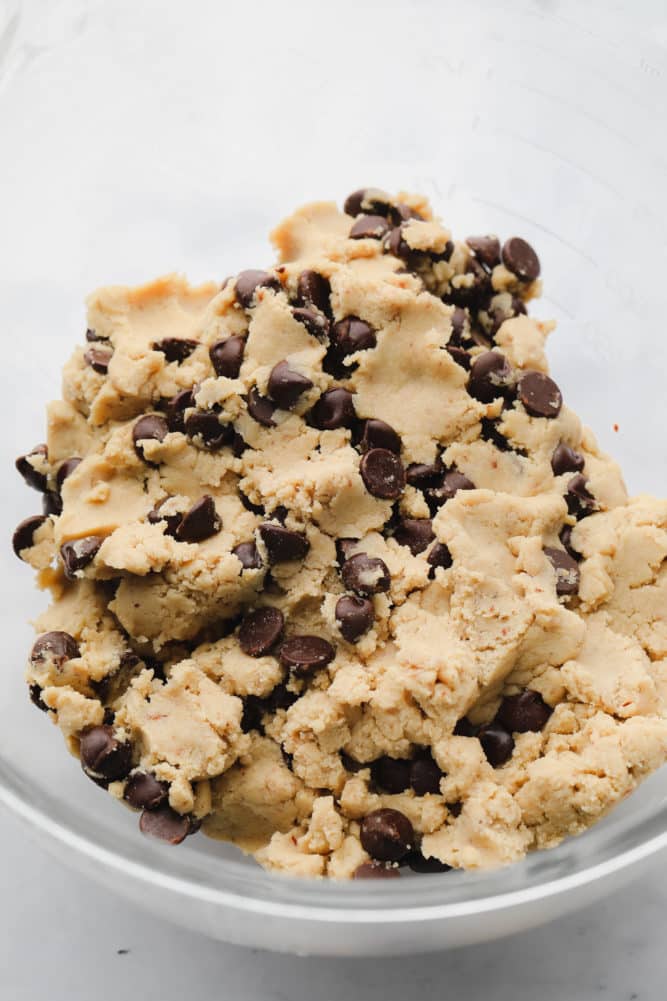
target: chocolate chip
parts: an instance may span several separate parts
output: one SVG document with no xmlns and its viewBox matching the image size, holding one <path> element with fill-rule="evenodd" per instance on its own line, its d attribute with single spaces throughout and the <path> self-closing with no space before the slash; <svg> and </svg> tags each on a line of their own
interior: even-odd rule
<svg viewBox="0 0 667 1001">
<path fill-rule="evenodd" d="M 99 536 L 90 536 L 68 542 L 61 546 L 60 552 L 63 562 L 66 579 L 73 581 L 77 579 L 77 573 L 87 567 L 93 560 L 104 542 L 104 538 Z"/>
<path fill-rule="evenodd" d="M 24 520 L 19 524 L 13 535 L 13 550 L 17 557 L 22 558 L 21 553 L 34 545 L 34 537 L 37 531 L 45 524 L 48 519 L 44 516 L 32 516 Z"/>
<path fill-rule="evenodd" d="M 367 189 L 363 188 L 354 192 L 347 197 L 344 203 L 344 212 L 349 215 L 354 217 L 361 213 L 362 209 L 362 204 L 365 198 Z"/>
<path fill-rule="evenodd" d="M 566 501 L 569 513 L 580 519 L 585 517 L 595 512 L 598 508 L 597 502 L 588 489 L 587 485 L 588 481 L 583 474 L 577 474 L 569 480 L 567 486 Z"/>
<path fill-rule="evenodd" d="M 496 420 L 487 418 L 482 418 L 481 422 L 481 436 L 483 440 L 491 442 L 498 450 L 505 452 L 512 451 L 512 447 L 508 441 L 498 429 Z M 516 450 L 518 454 L 523 454 L 520 450 Z"/>
<path fill-rule="evenodd" d="M 416 256 L 414 251 L 403 237 L 403 227 L 400 225 L 393 228 L 385 238 L 384 243 L 385 250 L 401 260 L 408 261 L 414 256 Z"/>
<path fill-rule="evenodd" d="M 43 701 L 42 696 L 43 689 L 37 684 L 29 685 L 29 697 L 32 704 L 42 712 L 49 712 L 49 706 Z"/>
<path fill-rule="evenodd" d="M 326 316 L 316 310 L 303 307 L 299 307 L 292 310 L 292 314 L 295 320 L 303 325 L 311 335 L 321 341 L 325 340 L 329 333 L 329 321 Z"/>
<path fill-rule="evenodd" d="M 583 555 L 574 549 L 571 538 L 573 530 L 573 526 L 569 525 L 564 525 L 559 534 L 559 538 L 564 548 L 576 561 L 580 561 Z"/>
<path fill-rule="evenodd" d="M 580 571 L 576 560 L 568 553 L 561 549 L 550 547 L 544 547 L 544 553 L 552 565 L 556 573 L 556 592 L 558 596 L 569 596 L 574 595 L 578 592 L 580 580 Z"/>
<path fill-rule="evenodd" d="M 401 462 L 396 454 L 384 448 L 374 448 L 364 454 L 361 460 L 360 467 L 361 476 L 368 492 L 374 496 L 383 499 L 398 499 L 405 487 L 405 473 Z"/>
<path fill-rule="evenodd" d="M 142 813 L 139 826 L 142 833 L 166 842 L 174 846 L 182 843 L 190 834 L 194 833 L 191 819 L 187 816 L 183 816 L 177 813 L 166 803 L 155 809 L 146 810 Z"/>
<path fill-rule="evenodd" d="M 259 526 L 260 535 L 266 548 L 269 563 L 273 564 L 295 560 L 303 560 L 310 549 L 310 544 L 304 533 L 290 530 L 279 524 L 268 522 Z"/>
<path fill-rule="evenodd" d="M 244 699 L 242 719 L 241 720 L 241 729 L 243 733 L 248 733 L 255 731 L 263 733 L 263 718 L 267 710 L 265 699 L 250 695 Z"/>
<path fill-rule="evenodd" d="M 334 324 L 331 333 L 331 341 L 333 346 L 342 357 L 346 357 L 360 351 L 376 348 L 377 340 L 374 328 L 356 316 L 349 316 Z"/>
<path fill-rule="evenodd" d="M 312 381 L 290 367 L 288 361 L 284 360 L 274 366 L 269 376 L 268 385 L 269 395 L 282 410 L 289 410 L 295 406 L 302 394 L 313 387 Z"/>
<path fill-rule="evenodd" d="M 326 315 L 331 316 L 331 307 L 330 303 L 331 287 L 329 279 L 313 270 L 306 270 L 299 275 L 297 282 L 297 294 L 299 302 L 302 307 L 312 306 Z"/>
<path fill-rule="evenodd" d="M 496 718 L 511 732 L 536 732 L 542 729 L 550 717 L 553 711 L 544 701 L 539 693 L 526 688 L 521 694 L 504 697 Z"/>
<path fill-rule="evenodd" d="M 62 513 L 63 507 L 62 499 L 58 493 L 54 491 L 48 491 L 44 493 L 42 501 L 42 511 L 45 516 L 58 516 Z"/>
<path fill-rule="evenodd" d="M 63 485 L 66 480 L 77 468 L 83 460 L 78 457 L 71 457 L 63 462 L 60 466 L 56 475 L 56 481 L 57 489 L 59 493 L 62 491 Z"/>
<path fill-rule="evenodd" d="M 389 591 L 391 580 L 388 568 L 382 559 L 370 556 L 365 553 L 360 553 L 353 556 L 344 563 L 341 572 L 343 582 L 346 588 L 363 597 L 369 597 L 377 593 Z"/>
<path fill-rule="evenodd" d="M 224 424 L 220 422 L 219 415 L 215 410 L 196 410 L 188 415 L 184 426 L 186 435 L 197 444 L 209 451 L 216 451 L 225 446 L 231 444 L 234 437 L 234 427 L 228 423 Z"/>
<path fill-rule="evenodd" d="M 396 454 L 400 454 L 401 448 L 401 439 L 395 430 L 387 423 L 378 419 L 369 419 L 364 422 L 363 429 L 363 433 L 360 444 L 362 452 L 366 452 L 372 449 L 384 449 Z"/>
<path fill-rule="evenodd" d="M 109 338 L 98 334 L 93 330 L 89 328 L 86 331 L 85 337 L 87 342 L 92 343 L 104 342 L 108 342 Z"/>
<path fill-rule="evenodd" d="M 446 349 L 456 364 L 465 369 L 466 370 L 470 370 L 472 361 L 469 353 L 464 348 L 454 345 L 450 345 L 446 345 Z"/>
<path fill-rule="evenodd" d="M 258 504 L 253 503 L 239 487 L 238 490 L 238 496 L 244 508 L 254 514 L 265 516 L 266 512 L 264 507 Z"/>
<path fill-rule="evenodd" d="M 166 416 L 168 427 L 170 432 L 176 432 L 185 433 L 185 410 L 192 409 L 196 406 L 193 390 L 186 389 L 181 391 L 168 401 L 166 407 Z"/>
<path fill-rule="evenodd" d="M 551 464 L 553 473 L 557 476 L 567 472 L 580 472 L 584 469 L 585 461 L 584 456 L 577 452 L 564 442 L 560 442 L 556 447 L 552 455 Z"/>
<path fill-rule="evenodd" d="M 76 641 L 69 633 L 61 631 L 52 631 L 40 636 L 32 648 L 30 659 L 33 665 L 46 661 L 52 662 L 56 668 L 60 668 L 66 661 L 81 657 L 79 646 Z"/>
<path fill-rule="evenodd" d="M 376 862 L 366 862 L 358 866 L 353 875 L 353 880 L 378 879 L 393 879 L 400 878 L 400 872 L 398 868 L 390 865 L 386 865 Z"/>
<path fill-rule="evenodd" d="M 132 749 L 130 744 L 117 739 L 111 726 L 105 725 L 91 727 L 82 733 L 80 740 L 80 758 L 85 771 L 108 782 L 119 781 L 127 776 L 132 766 Z"/>
<path fill-rule="evenodd" d="M 238 558 L 241 563 L 244 570 L 249 569 L 260 569 L 263 565 L 260 555 L 255 542 L 242 542 L 232 549 L 232 553 Z"/>
<path fill-rule="evenodd" d="M 446 569 L 450 568 L 453 562 L 451 554 L 447 546 L 438 542 L 432 548 L 427 558 L 427 562 L 431 568 L 429 576 L 432 580 L 435 576 L 435 570 L 439 567 Z"/>
<path fill-rule="evenodd" d="M 393 794 L 398 794 L 410 787 L 411 760 L 397 759 L 387 756 L 383 756 L 371 763 L 371 777 L 375 784 L 386 793 Z"/>
<path fill-rule="evenodd" d="M 223 341 L 219 341 L 210 348 L 209 355 L 212 364 L 217 376 L 232 379 L 238 379 L 244 355 L 245 347 L 245 340 L 237 336 L 232 336 Z"/>
<path fill-rule="evenodd" d="M 375 617 L 373 602 L 366 598 L 345 595 L 338 600 L 335 609 L 335 617 L 342 635 L 344 639 L 351 643 L 355 642 L 372 627 Z"/>
<path fill-rule="evenodd" d="M 257 288 L 267 288 L 276 291 L 280 291 L 282 286 L 276 277 L 262 270 L 249 269 L 241 272 L 236 276 L 235 289 L 236 299 L 243 308 L 250 308 L 254 303 Z"/>
<path fill-rule="evenodd" d="M 350 428 L 354 423 L 356 419 L 352 393 L 345 389 L 338 387 L 328 390 L 322 394 L 310 412 L 310 419 L 315 427 L 321 430 L 331 430 L 345 427 Z"/>
<path fill-rule="evenodd" d="M 426 550 L 435 537 L 430 519 L 421 519 L 405 518 L 400 523 L 394 534 L 395 540 L 401 545 L 409 548 L 414 557 Z"/>
<path fill-rule="evenodd" d="M 250 391 L 247 398 L 247 406 L 248 412 L 252 418 L 265 427 L 276 427 L 276 422 L 272 419 L 276 408 L 272 401 L 261 395 L 255 386 Z"/>
<path fill-rule="evenodd" d="M 496 265 L 500 263 L 500 242 L 497 236 L 493 235 L 483 235 L 481 236 L 471 236 L 466 238 L 466 243 L 474 253 L 477 260 L 490 269 L 493 269 Z"/>
<path fill-rule="evenodd" d="M 409 465 L 406 470 L 406 480 L 410 485 L 422 490 L 426 488 L 436 486 L 441 480 L 445 470 L 439 459 L 429 464 L 415 463 Z"/>
<path fill-rule="evenodd" d="M 168 797 L 168 783 L 157 780 L 152 774 L 137 772 L 129 777 L 124 792 L 124 799 L 135 809 L 144 809 L 153 810 L 165 803 Z"/>
<path fill-rule="evenodd" d="M 434 856 L 427 858 L 420 852 L 412 852 L 404 859 L 404 863 L 408 865 L 410 869 L 416 873 L 423 874 L 439 874 L 452 871 L 452 867 L 436 858 Z"/>
<path fill-rule="evenodd" d="M 266 700 L 269 711 L 274 712 L 281 710 L 286 710 L 298 700 L 298 694 L 288 689 L 287 683 L 283 682 L 276 686 Z"/>
<path fill-rule="evenodd" d="M 179 513 L 168 515 L 162 512 L 162 508 L 167 499 L 166 499 L 148 513 L 147 519 L 150 524 L 157 524 L 166 523 L 165 534 L 175 539 L 176 533 L 183 520 L 183 515 Z"/>
<path fill-rule="evenodd" d="M 474 311 L 479 311 L 492 295 L 491 281 L 487 270 L 474 258 L 469 258 L 466 267 L 466 276 L 473 276 L 472 281 L 467 277 L 466 283 L 458 285 L 451 285 L 443 299 L 448 303 L 461 307 L 466 307 Z"/>
<path fill-rule="evenodd" d="M 260 657 L 268 654 L 280 639 L 284 626 L 284 618 L 279 609 L 271 606 L 265 606 L 257 609 L 249 613 L 241 623 L 238 636 L 240 645 L 243 652 L 252 657 Z"/>
<path fill-rule="evenodd" d="M 430 754 L 416 758 L 411 764 L 410 773 L 410 785 L 417 796 L 423 796 L 429 794 L 438 794 L 440 790 L 440 782 L 443 777 L 443 773 Z"/>
<path fill-rule="evenodd" d="M 336 554 L 338 565 L 342 567 L 346 560 L 350 558 L 354 550 L 359 543 L 359 539 L 349 538 L 340 538 L 335 541 Z"/>
<path fill-rule="evenodd" d="M 494 721 L 481 727 L 476 733 L 488 762 L 495 768 L 500 766 L 507 762 L 512 755 L 515 744 L 513 738 L 506 728 L 500 722 Z"/>
<path fill-rule="evenodd" d="M 450 470 L 445 473 L 440 482 L 436 487 L 425 489 L 425 496 L 432 508 L 437 508 L 454 497 L 459 490 L 470 490 L 475 489 L 475 485 L 468 477 L 456 470 Z"/>
<path fill-rule="evenodd" d="M 216 510 L 215 503 L 211 496 L 205 495 L 193 505 L 183 518 L 176 532 L 176 537 L 179 542 L 196 543 L 201 542 L 220 532 L 222 525 L 222 521 Z"/>
<path fill-rule="evenodd" d="M 99 374 L 106 375 L 108 371 L 109 364 L 113 355 L 112 351 L 108 349 L 95 348 L 91 348 L 85 352 L 84 357 L 86 364 Z"/>
<path fill-rule="evenodd" d="M 406 816 L 397 810 L 384 808 L 372 812 L 361 820 L 360 838 L 362 846 L 366 852 L 378 861 L 393 862 L 399 862 L 406 856 L 413 846 L 415 838 L 412 824 Z"/>
<path fill-rule="evenodd" d="M 23 478 L 27 485 L 36 490 L 43 493 L 47 490 L 47 476 L 34 468 L 32 464 L 28 461 L 30 457 L 41 457 L 48 460 L 48 450 L 46 444 L 35 446 L 27 455 L 21 456 L 16 459 L 15 466 L 17 470 Z"/>
<path fill-rule="evenodd" d="M 563 402 L 561 393 L 556 383 L 548 376 L 541 372 L 535 371 L 529 371 L 522 376 L 517 386 L 519 398 L 527 411 L 533 417 L 556 418 L 560 412 Z"/>
<path fill-rule="evenodd" d="M 504 244 L 502 248 L 502 259 L 505 267 L 523 281 L 532 282 L 540 276 L 540 261 L 532 246 L 520 237 L 511 237 Z"/>
<path fill-rule="evenodd" d="M 177 363 L 179 365 L 189 358 L 199 345 L 199 342 L 189 339 L 166 338 L 152 345 L 153 350 L 163 353 L 168 363 Z"/>
<path fill-rule="evenodd" d="M 362 215 L 357 218 L 350 231 L 349 236 L 350 239 L 363 239 L 367 238 L 382 239 L 389 230 L 389 226 L 386 220 L 382 216 L 376 215 Z"/>
<path fill-rule="evenodd" d="M 280 649 L 280 661 L 283 666 L 299 675 L 309 674 L 329 664 L 335 658 L 335 649 L 328 641 L 320 637 L 311 635 L 299 635 L 285 640 Z"/>
<path fill-rule="evenodd" d="M 482 403 L 490 403 L 498 397 L 509 399 L 515 395 L 515 375 L 506 357 L 498 351 L 488 351 L 477 356 L 472 364 L 467 388 L 469 394 Z"/>
<path fill-rule="evenodd" d="M 160 415 L 155 414 L 142 417 L 135 424 L 133 428 L 133 442 L 136 454 L 145 462 L 147 462 L 142 443 L 147 440 L 153 440 L 159 442 L 163 442 L 169 432 L 169 428 L 166 420 Z"/>
<path fill-rule="evenodd" d="M 466 717 L 462 717 L 457 723 L 453 731 L 454 735 L 468 738 L 477 736 L 478 728 Z"/>
</svg>

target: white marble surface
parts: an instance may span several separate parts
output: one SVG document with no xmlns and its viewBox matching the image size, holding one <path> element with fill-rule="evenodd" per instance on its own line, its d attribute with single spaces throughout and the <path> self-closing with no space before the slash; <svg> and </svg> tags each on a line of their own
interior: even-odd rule
<svg viewBox="0 0 667 1001">
<path fill-rule="evenodd" d="M 14 309 L 15 329 L 32 351 L 44 326 L 40 309 L 58 314 L 62 353 L 71 340 L 65 324 L 80 322 L 74 305 L 86 288 L 109 278 L 132 281 L 170 266 L 186 267 L 198 277 L 241 265 L 257 251 L 259 237 L 290 185 L 306 197 L 323 193 L 335 175 L 340 191 L 377 174 L 368 165 L 384 165 L 392 179 L 442 195 L 430 176 L 446 172 L 449 137 L 428 118 L 434 98 L 416 74 L 409 78 L 389 41 L 381 15 L 391 16 L 394 46 L 407 28 L 407 48 L 428 74 L 467 62 L 468 80 L 485 87 L 475 31 L 466 34 L 470 48 L 452 47 L 453 28 L 438 15 L 455 16 L 456 3 L 392 0 L 380 5 L 338 1 L 334 23 L 323 26 L 319 5 L 286 1 L 280 21 L 275 6 L 258 0 L 247 17 L 243 6 L 192 0 L 188 8 L 198 13 L 202 36 L 214 37 L 214 18 L 240 42 L 205 69 L 220 91 L 206 96 L 197 89 L 196 58 L 190 53 L 191 73 L 184 73 L 178 23 L 186 5 L 135 0 L 136 6 L 153 9 L 161 58 L 144 59 L 141 37 L 120 31 L 111 10 L 132 8 L 128 0 L 107 6 L 104 20 L 100 0 L 0 0 L 0 14 L 24 6 L 35 19 L 33 33 L 9 40 L 9 59 L 0 60 L 0 96 L 34 109 L 31 70 L 50 73 L 41 116 L 62 90 L 70 98 L 43 131 L 39 157 L 25 138 L 23 112 L 10 121 L 16 160 L 3 155 L 0 165 L 2 233 L 19 234 L 27 212 L 47 220 L 39 239 L 12 240 L 11 251 L 0 255 L 5 295 L 3 310 Z M 520 937 L 437 956 L 387 961 L 304 960 L 251 953 L 196 937 L 149 917 L 50 861 L 27 840 L 12 817 L 1 814 L 0 833 L 0 1001 L 134 1001 L 201 1001 L 215 997 L 244 999 L 400 1001 L 407 996 L 506 1001 L 656 1001 L 663 998 L 667 964 L 663 930 L 667 891 L 667 874 L 658 868 L 622 893 L 586 911 Z M 547 0 L 514 4 L 552 22 L 553 35 L 580 43 L 593 30 L 609 38 L 610 61 L 636 53 L 643 73 L 655 73 L 654 61 L 639 54 L 667 44 L 665 0 L 580 4 Z M 235 238 L 222 244 L 214 222 L 234 218 L 215 193 L 226 186 L 234 165 L 255 197 L 239 204 Z M 322 80 L 319 53 L 346 41 L 359 52 L 352 74 Z M 280 121 L 268 103 L 275 94 L 289 98 L 291 133 L 283 159 Z M 100 105 L 103 122 L 89 142 L 90 118 L 77 133 L 88 87 Z M 632 477 L 643 488 L 653 476 L 638 435 Z M 361 97 L 377 86 L 376 62 L 388 100 L 360 116 Z M 187 125 L 168 158 L 160 137 L 175 114 Z M 135 101 L 137 90 L 146 98 L 148 79 L 169 97 L 163 107 Z M 498 24 L 488 38 L 502 42 L 506 4 L 489 3 Z M 250 22 L 260 42 L 252 49 L 246 77 L 243 54 Z M 54 373 L 39 371 L 37 393 L 54 391 Z M 88 66 L 84 52 L 92 38 L 105 59 Z M 30 437 L 42 421 L 36 410 L 25 417 Z M 96 217 L 107 239 L 92 240 L 90 217 Z M 497 80 L 484 94 L 501 109 Z M 53 49 L 70 45 L 66 60 L 52 62 Z M 437 26 L 432 44 L 417 19 Z M 224 151 L 201 139 L 222 133 Z M 603 411 L 605 398 L 590 401 L 591 417 Z M 260 107 L 271 113 L 258 121 L 245 112 Z M 573 148 L 570 168 L 577 171 L 582 148 Z M 316 112 L 333 109 L 331 128 Z M 20 194 L 11 190 L 19 173 L 24 182 Z M 70 86 L 73 73 L 81 73 L 80 90 Z M 578 182 L 575 173 L 565 176 L 565 188 Z M 589 386 L 575 402 L 586 407 Z M 605 445 L 612 438 L 605 410 Z M 104 183 L 85 185 L 106 170 Z M 554 84 L 537 79 L 534 92 Z M 572 73 L 564 57 L 563 83 Z M 280 37 L 287 47 L 287 58 L 280 57 Z M 13 378 L 5 364 L 1 378 Z"/>
</svg>

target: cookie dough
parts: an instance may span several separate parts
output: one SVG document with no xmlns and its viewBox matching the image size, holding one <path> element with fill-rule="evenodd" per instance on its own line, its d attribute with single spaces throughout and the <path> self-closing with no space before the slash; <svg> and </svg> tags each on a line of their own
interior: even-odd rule
<svg viewBox="0 0 667 1001">
<path fill-rule="evenodd" d="M 540 291 L 540 260 L 525 240 L 484 235 L 456 242 L 422 197 L 364 189 L 349 196 L 342 211 L 330 202 L 305 205 L 273 231 L 277 265 L 195 288 L 173 275 L 138 288 L 105 287 L 89 297 L 87 336 L 64 369 L 63 398 L 47 407 L 48 440 L 16 461 L 24 480 L 43 495 L 43 512 L 18 526 L 13 546 L 54 599 L 39 621 L 27 672 L 31 700 L 57 724 L 88 777 L 141 814 L 140 829 L 175 844 L 197 831 L 233 842 L 270 870 L 308 877 L 396 878 L 401 867 L 428 873 L 499 866 L 585 830 L 667 758 L 667 501 L 627 496 L 620 471 L 570 409 L 548 372 L 544 346 L 553 325 L 528 316 L 527 305 Z"/>
</svg>

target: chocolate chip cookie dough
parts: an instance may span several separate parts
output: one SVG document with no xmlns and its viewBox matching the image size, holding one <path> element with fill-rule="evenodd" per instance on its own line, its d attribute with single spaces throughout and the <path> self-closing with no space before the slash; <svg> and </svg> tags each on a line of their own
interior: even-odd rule
<svg viewBox="0 0 667 1001">
<path fill-rule="evenodd" d="M 277 266 L 195 288 L 173 275 L 139 288 L 104 287 L 89 298 L 86 340 L 65 367 L 62 399 L 48 406 L 48 441 L 17 460 L 18 471 L 43 497 L 43 514 L 24 520 L 14 535 L 14 549 L 53 594 L 27 667 L 30 697 L 59 726 L 88 778 L 140 813 L 140 829 L 176 845 L 197 830 L 235 843 L 269 869 L 300 876 L 395 878 L 401 866 L 428 873 L 496 866 L 557 843 L 594 823 L 667 757 L 667 502 L 644 496 L 629 499 L 616 463 L 602 454 L 547 372 L 544 346 L 553 325 L 529 317 L 527 303 L 540 292 L 540 260 L 520 237 L 475 236 L 457 243 L 421 197 L 366 189 L 350 195 L 341 211 L 331 202 L 306 205 L 274 230 Z"/>
</svg>

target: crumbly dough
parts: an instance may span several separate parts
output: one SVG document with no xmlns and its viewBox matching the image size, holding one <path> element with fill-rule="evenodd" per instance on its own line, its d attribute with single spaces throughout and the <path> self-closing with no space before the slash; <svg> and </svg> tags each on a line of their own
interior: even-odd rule
<svg viewBox="0 0 667 1001">
<path fill-rule="evenodd" d="M 421 197 L 366 190 L 348 198 L 345 213 L 329 202 L 305 205 L 273 231 L 279 261 L 272 272 L 194 288 L 172 275 L 138 288 L 102 288 L 88 299 L 88 338 L 64 368 L 63 399 L 49 405 L 47 445 L 18 461 L 25 478 L 44 493 L 45 517 L 18 529 L 14 547 L 54 596 L 36 629 L 52 637 L 32 652 L 27 676 L 33 701 L 55 721 L 92 779 L 143 812 L 142 829 L 175 842 L 196 829 L 234 842 L 269 869 L 300 876 L 384 875 L 406 860 L 415 869 L 497 867 L 584 830 L 616 804 L 667 757 L 667 501 L 627 496 L 620 472 L 548 382 L 544 346 L 553 325 L 528 316 L 525 304 L 540 291 L 539 267 L 517 237 L 500 247 L 491 237 L 455 242 Z M 269 607 L 270 617 L 251 629 L 247 615 Z M 152 414 L 146 436 L 137 438 L 137 423 Z M 292 643 L 298 637 L 317 637 L 320 645 Z"/>
</svg>

